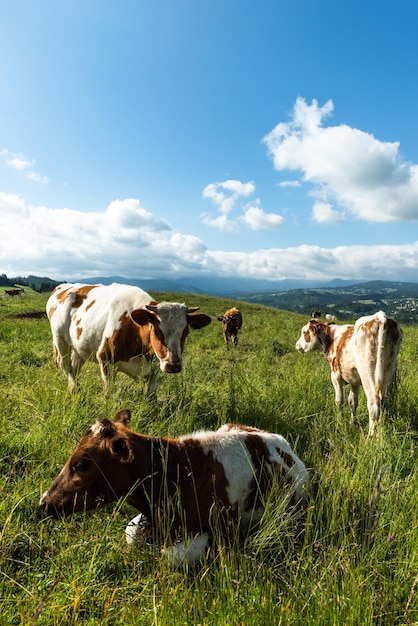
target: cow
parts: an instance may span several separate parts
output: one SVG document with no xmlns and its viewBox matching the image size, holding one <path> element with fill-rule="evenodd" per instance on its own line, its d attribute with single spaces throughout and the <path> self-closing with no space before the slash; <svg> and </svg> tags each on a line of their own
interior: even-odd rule
<svg viewBox="0 0 418 626">
<path fill-rule="evenodd" d="M 362 385 L 366 396 L 369 416 L 369 435 L 373 434 L 380 416 L 387 390 L 396 372 L 397 360 L 403 334 L 397 323 L 381 310 L 373 315 L 361 317 L 354 324 L 338 325 L 334 323 L 327 324 L 313 318 L 302 329 L 301 335 L 296 344 L 296 349 L 302 353 L 317 350 L 322 351 L 331 366 L 331 378 L 335 393 L 335 402 L 341 409 L 344 403 L 343 385 L 350 385 L 348 400 L 353 422 L 355 420 L 360 387 Z"/>
<path fill-rule="evenodd" d="M 228 349 L 229 345 L 229 340 L 230 338 L 232 343 L 235 347 L 238 343 L 238 332 L 242 326 L 242 313 L 238 308 L 234 307 L 229 309 L 221 316 L 217 317 L 218 321 L 222 322 L 222 327 L 225 344 Z"/>
<path fill-rule="evenodd" d="M 104 390 L 107 394 L 110 372 L 122 371 L 137 380 L 140 375 L 148 380 L 147 398 L 155 397 L 159 368 L 152 362 L 158 359 L 160 370 L 167 373 L 177 373 L 182 371 L 182 352 L 190 328 L 197 329 L 203 328 L 211 322 L 211 318 L 203 313 L 196 313 L 199 307 L 191 307 L 175 302 L 157 302 L 145 291 L 137 287 L 115 283 L 107 286 L 63 283 L 55 288 L 47 302 L 46 309 L 52 333 L 55 362 L 67 376 L 70 390 L 74 387 L 77 375 L 86 360 L 94 358 L 99 362 Z"/>
<path fill-rule="evenodd" d="M 329 322 L 335 322 L 336 320 L 336 316 L 335 316 L 331 314 L 326 314 L 326 321 Z"/>
<path fill-rule="evenodd" d="M 14 289 L 6 289 L 4 290 L 5 294 L 11 296 L 11 297 L 20 296 L 22 295 L 22 289 L 18 288 Z"/>
<path fill-rule="evenodd" d="M 40 504 L 43 515 L 57 518 L 78 512 L 93 510 L 121 499 L 139 511 L 126 528 L 126 539 L 129 544 L 139 543 L 141 539 L 159 544 L 169 544 L 163 552 L 171 565 L 193 565 L 203 558 L 209 549 L 219 542 L 229 546 L 235 537 L 243 538 L 260 524 L 268 494 L 274 484 L 278 487 L 284 510 L 289 513 L 291 522 L 303 520 L 309 491 L 309 472 L 282 436 L 247 426 L 227 423 L 216 431 L 201 431 L 175 438 L 150 436 L 133 432 L 128 425 L 131 415 L 129 408 L 116 412 L 112 421 L 106 418 L 98 420 L 81 439 L 58 475 L 41 498 Z"/>
<path fill-rule="evenodd" d="M 320 319 L 321 317 L 321 312 L 317 310 L 316 310 L 311 313 L 311 317 L 315 319 Z"/>
</svg>

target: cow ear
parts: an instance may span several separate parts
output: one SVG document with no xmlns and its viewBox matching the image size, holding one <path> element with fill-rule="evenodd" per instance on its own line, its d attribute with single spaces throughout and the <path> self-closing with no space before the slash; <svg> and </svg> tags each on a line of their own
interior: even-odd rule
<svg viewBox="0 0 418 626">
<path fill-rule="evenodd" d="M 223 316 L 219 317 L 217 317 L 217 320 L 221 322 L 224 320 Z"/>
<path fill-rule="evenodd" d="M 187 315 L 187 323 L 191 328 L 196 330 L 204 327 L 211 323 L 211 318 L 207 315 L 203 313 L 196 314 Z"/>
<path fill-rule="evenodd" d="M 130 316 L 133 321 L 138 325 L 146 325 L 154 321 L 155 318 L 153 313 L 144 308 L 140 308 L 135 310 L 131 312 Z"/>
<path fill-rule="evenodd" d="M 116 413 L 113 419 L 113 422 L 118 422 L 127 425 L 131 418 L 131 413 L 129 409 L 122 409 Z"/>
<path fill-rule="evenodd" d="M 133 452 L 127 440 L 123 437 L 119 437 L 114 439 L 111 444 L 111 448 L 112 454 L 118 458 L 119 462 L 124 463 L 131 462 L 133 459 Z"/>
</svg>

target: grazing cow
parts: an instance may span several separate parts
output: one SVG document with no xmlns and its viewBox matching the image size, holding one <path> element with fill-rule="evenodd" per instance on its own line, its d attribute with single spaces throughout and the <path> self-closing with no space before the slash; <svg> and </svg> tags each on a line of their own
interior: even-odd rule
<svg viewBox="0 0 418 626">
<path fill-rule="evenodd" d="M 360 387 L 362 385 L 366 394 L 369 417 L 369 435 L 372 435 L 381 413 L 381 408 L 388 388 L 396 370 L 398 354 L 403 335 L 401 330 L 395 321 L 387 317 L 384 312 L 380 311 L 375 314 L 359 318 L 354 325 L 346 325 L 326 324 L 314 319 L 302 328 L 302 334 L 296 344 L 296 349 L 303 353 L 317 349 L 325 355 L 331 366 L 331 378 L 335 393 L 335 402 L 341 408 L 344 403 L 343 386 L 349 384 L 350 388 L 348 399 L 353 421 L 355 419 Z"/>
<path fill-rule="evenodd" d="M 242 325 L 242 313 L 238 308 L 234 307 L 229 309 L 221 316 L 216 319 L 222 322 L 222 327 L 224 340 L 227 348 L 229 347 L 229 338 L 235 346 L 238 344 L 238 332 Z"/>
<path fill-rule="evenodd" d="M 316 310 L 312 312 L 311 317 L 315 319 L 320 319 L 321 317 L 321 312 Z"/>
<path fill-rule="evenodd" d="M 336 320 L 336 316 L 335 316 L 331 314 L 326 314 L 326 321 L 329 322 L 335 322 Z"/>
<path fill-rule="evenodd" d="M 47 301 L 46 309 L 52 332 L 55 362 L 67 375 L 70 388 L 74 386 L 77 374 L 86 360 L 95 357 L 100 366 L 104 390 L 107 393 L 109 375 L 112 364 L 115 371 L 122 371 L 136 379 L 141 375 L 148 379 L 148 398 L 155 394 L 159 370 L 152 363 L 154 356 L 158 358 L 160 370 L 167 373 L 179 373 L 182 369 L 182 353 L 189 328 L 198 329 L 210 324 L 211 318 L 203 313 L 196 313 L 199 307 L 188 307 L 183 304 L 172 302 L 157 303 L 151 296 L 140 288 L 122 284 L 99 285 L 65 284 L 58 285 Z"/>
<path fill-rule="evenodd" d="M 127 427 L 131 412 L 126 409 L 117 412 L 112 421 L 105 419 L 98 420 L 81 440 L 57 477 L 41 498 L 40 503 L 44 514 L 57 517 L 87 510 L 92 510 L 123 498 L 140 512 L 126 527 L 127 543 L 136 543 L 147 529 L 146 538 L 162 543 L 166 540 L 175 543 L 164 552 L 171 564 L 193 564 L 202 558 L 214 540 L 213 534 L 227 542 L 237 536 L 243 537 L 260 522 L 268 494 L 276 478 L 283 501 L 291 512 L 301 514 L 307 499 L 309 480 L 308 470 L 282 436 L 242 425 L 226 424 L 216 431 L 202 431 L 176 438 L 156 437 L 135 433 Z"/>
<path fill-rule="evenodd" d="M 21 296 L 22 294 L 22 289 L 18 288 L 14 289 L 6 289 L 4 290 L 5 294 L 11 296 L 11 297 L 16 296 Z"/>
</svg>

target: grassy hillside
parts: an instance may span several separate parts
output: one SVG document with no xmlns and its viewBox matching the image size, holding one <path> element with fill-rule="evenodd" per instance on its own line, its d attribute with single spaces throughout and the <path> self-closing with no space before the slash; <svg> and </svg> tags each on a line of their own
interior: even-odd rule
<svg viewBox="0 0 418 626">
<path fill-rule="evenodd" d="M 185 300 L 213 317 L 210 327 L 191 333 L 186 344 L 184 373 L 160 376 L 157 406 L 151 406 L 144 397 L 144 386 L 119 373 L 109 397 L 103 397 L 98 366 L 92 362 L 81 372 L 81 392 L 69 396 L 64 375 L 53 367 L 49 325 L 43 313 L 47 296 L 28 291 L 20 298 L 0 297 L 0 485 L 0 624 L 79 624 L 164 626 L 292 624 L 383 625 L 418 624 L 418 480 L 417 457 L 418 404 L 418 327 L 405 327 L 398 378 L 385 419 L 375 438 L 367 440 L 368 417 L 363 393 L 359 405 L 359 425 L 349 424 L 348 408 L 342 416 L 335 411 L 328 363 L 319 353 L 300 355 L 293 349 L 305 317 L 297 314 L 253 304 L 204 296 L 157 294 L 162 299 Z M 313 492 L 302 543 L 294 545 L 290 527 L 277 502 L 270 502 L 262 530 L 233 551 L 222 550 L 196 571 L 170 571 L 158 551 L 146 544 L 133 548 L 125 543 L 124 527 L 135 512 L 122 503 L 89 515 L 77 515 L 64 521 L 42 520 L 38 511 L 38 499 L 61 468 L 78 439 L 99 415 L 111 416 L 125 406 L 133 411 L 133 429 L 154 434 L 176 435 L 203 428 L 215 428 L 227 421 L 240 422 L 279 432 L 287 438 L 312 472 Z M 243 310 L 244 321 L 238 348 L 226 351 L 216 316 L 235 303 Z"/>
</svg>

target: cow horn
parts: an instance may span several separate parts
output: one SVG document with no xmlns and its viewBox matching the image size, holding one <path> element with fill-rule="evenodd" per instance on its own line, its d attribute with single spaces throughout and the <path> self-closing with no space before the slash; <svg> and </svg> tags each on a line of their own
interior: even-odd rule
<svg viewBox="0 0 418 626">
<path fill-rule="evenodd" d="M 199 310 L 199 307 L 188 307 L 188 314 L 194 313 L 195 312 Z"/>
</svg>

